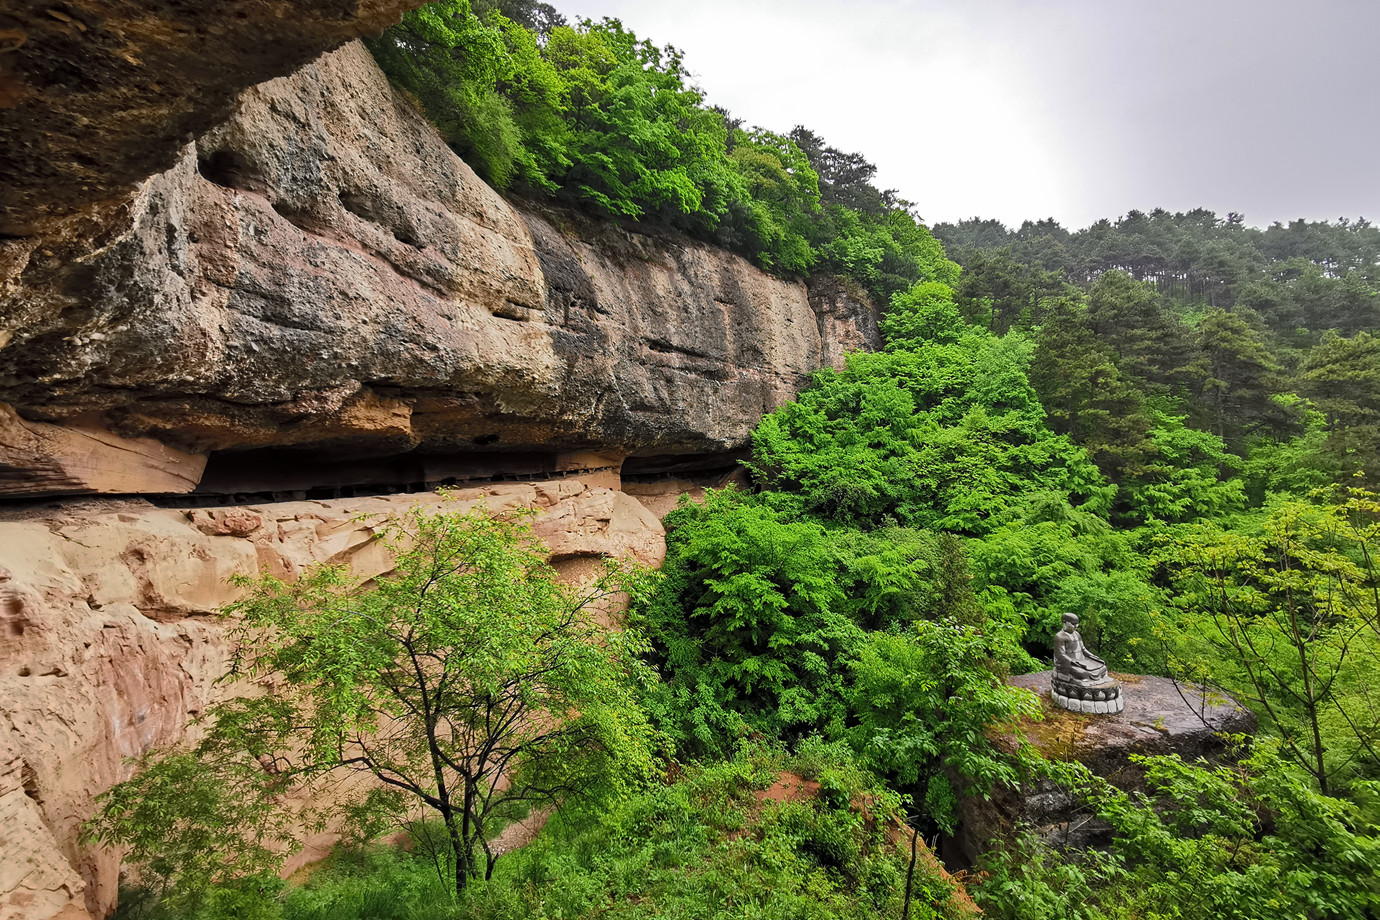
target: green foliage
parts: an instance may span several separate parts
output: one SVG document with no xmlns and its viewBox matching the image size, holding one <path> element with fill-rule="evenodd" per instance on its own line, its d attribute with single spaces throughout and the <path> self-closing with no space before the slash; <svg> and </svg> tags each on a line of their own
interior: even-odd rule
<svg viewBox="0 0 1380 920">
<path fill-rule="evenodd" d="M 969 330 L 954 341 L 850 356 L 842 372 L 820 371 L 810 389 L 762 421 L 755 433 L 753 471 L 766 486 L 798 496 L 800 509 L 835 520 L 864 524 L 889 516 L 909 526 L 983 534 L 1011 512 L 1021 493 L 1032 489 L 1063 494 L 1078 505 L 1095 508 L 1107 501 L 1110 492 L 1082 450 L 1047 429 L 1042 410 L 1024 375 L 1030 347 L 1022 341 Z M 935 303 L 922 294 L 908 305 Z"/>
<path fill-rule="evenodd" d="M 1202 209 L 1183 213 L 1132 211 L 1116 222 L 1102 221 L 1074 234 L 1049 221 L 1025 224 L 1013 232 L 993 220 L 939 225 L 934 230 L 972 274 L 961 281 L 959 302 L 966 315 L 1000 328 L 1022 316 L 1039 327 L 1039 349 L 1030 375 L 1056 430 L 1084 446 L 1105 474 L 1117 484 L 1157 463 L 1155 447 L 1145 440 L 1155 419 L 1142 408 L 1147 399 L 1172 400 L 1159 410 L 1183 418 L 1186 427 L 1215 433 L 1231 453 L 1259 452 L 1247 491 L 1256 503 L 1281 487 L 1299 491 L 1293 464 L 1303 464 L 1303 478 L 1317 486 L 1356 473 L 1372 488 L 1377 482 L 1371 459 L 1380 454 L 1376 380 L 1380 363 L 1370 335 L 1380 320 L 1380 230 L 1367 221 L 1295 222 L 1259 230 L 1246 227 L 1240 215 L 1218 216 Z M 1294 392 L 1309 398 L 1325 416 L 1326 450 L 1319 452 Z M 1265 486 L 1263 462 L 1274 445 L 1306 437 L 1279 455 L 1278 486 Z M 1061 294 L 1054 278 L 1068 285 Z"/>
<path fill-rule="evenodd" d="M 548 168 L 548 174 L 567 196 L 595 205 L 608 214 L 634 218 L 650 214 L 679 227 L 713 229 L 724 212 L 729 180 L 725 127 L 720 116 L 703 106 L 701 94 L 685 85 L 686 75 L 679 52 L 670 46 L 659 48 L 627 31 L 618 20 L 606 19 L 599 23 L 585 22 L 577 29 L 554 29 L 542 53 L 559 74 L 561 106 L 571 127 L 564 154 L 570 165 L 562 171 Z"/>
<path fill-rule="evenodd" d="M 1104 902 L 1113 901 L 1124 876 L 1119 859 L 1095 850 L 1073 857 L 1053 849 L 1030 829 L 1022 827 L 1004 847 L 986 854 L 969 890 L 985 915 L 1002 920 L 1108 920 L 1117 914 L 1105 908 Z"/>
<path fill-rule="evenodd" d="M 1129 500 L 1128 517 L 1145 522 L 1182 522 L 1197 518 L 1218 517 L 1243 508 L 1245 493 L 1241 479 L 1223 479 L 1223 471 L 1238 462 L 1226 450 L 1220 437 L 1205 431 L 1184 426 L 1184 419 L 1156 411 L 1152 413 L 1156 425 L 1149 431 L 1146 455 L 1140 468 L 1126 483 Z"/>
<path fill-rule="evenodd" d="M 818 523 L 789 522 L 766 506 L 731 493 L 710 493 L 703 506 L 683 505 L 668 518 L 668 553 L 659 592 L 634 615 L 652 640 L 665 683 L 655 689 L 651 707 L 678 743 L 693 751 L 722 752 L 750 731 L 798 737 L 811 731 L 842 726 L 844 663 L 861 642 L 862 632 L 848 616 L 846 598 L 833 574 L 830 540 Z"/>
<path fill-rule="evenodd" d="M 1150 614 L 1163 603 L 1161 592 L 1149 583 L 1150 564 L 1138 553 L 1134 536 L 1113 529 L 1105 518 L 1072 508 L 1057 495 L 1037 494 L 1026 497 L 1017 516 L 980 538 L 969 541 L 968 548 L 979 591 L 989 612 L 1004 604 L 1012 609 L 1011 617 L 1025 625 L 1024 642 L 1039 655 L 1046 655 L 1064 612 L 1078 613 L 1085 642 L 1115 669 L 1157 674 L 1163 667 L 1157 647 L 1146 641 L 1152 633 Z"/>
<path fill-rule="evenodd" d="M 501 189 L 518 177 L 529 183 L 541 183 L 541 175 L 525 147 L 513 104 L 496 90 L 498 82 L 516 80 L 520 58 L 510 51 L 506 39 L 513 33 L 512 24 L 497 14 L 484 23 L 472 13 L 469 0 L 441 0 L 407 13 L 401 23 L 367 44 L 389 77 L 417 98 L 445 140 L 465 156 L 484 177 Z"/>
<path fill-rule="evenodd" d="M 669 517 L 668 555 L 659 592 L 635 614 L 649 634 L 665 682 L 654 689 L 649 708 L 682 750 L 722 753 L 750 732 L 792 740 L 814 731 L 849 739 L 867 766 L 913 796 L 932 825 L 952 830 L 956 800 L 947 776 L 961 777 L 980 793 L 1014 778 L 1013 766 L 986 741 L 984 729 L 1030 712 L 1024 695 L 1005 689 L 996 676 L 1005 661 L 1026 661 L 1017 649 L 1025 622 L 989 618 L 973 593 L 962 546 L 956 538 L 894 528 L 868 533 L 785 520 L 768 506 L 735 493 L 710 493 L 703 506 L 683 505 Z"/>
<path fill-rule="evenodd" d="M 674 767 L 675 777 L 596 808 L 577 803 L 556 814 L 536 840 L 503 861 L 491 881 L 470 886 L 458 897 L 444 886 L 423 854 L 378 847 L 339 851 L 303 884 L 235 895 L 234 912 L 186 914 L 187 920 L 239 916 L 278 920 L 509 920 L 607 917 L 900 918 L 904 911 L 906 855 L 892 841 L 899 835 L 899 801 L 850 762 L 846 749 L 810 741 L 792 758 L 761 747 L 742 749 L 722 761 Z M 910 917 L 955 918 L 970 915 L 954 895 L 955 885 L 929 860 L 919 862 L 912 889 Z M 215 888 L 212 897 L 225 905 L 230 888 Z"/>
<path fill-rule="evenodd" d="M 898 788 L 913 790 L 916 802 L 923 802 L 926 815 L 946 834 L 955 832 L 958 794 L 988 796 L 995 784 L 1015 785 L 1020 775 L 1012 758 L 996 750 L 985 733 L 993 726 L 1014 722 L 1019 716 L 1038 718 L 1038 704 L 1029 693 L 1005 686 L 991 672 L 995 641 L 974 628 L 949 619 L 936 622 L 920 620 L 907 633 L 871 633 L 853 665 L 849 701 L 853 719 L 847 734 L 859 755 L 871 768 Z M 954 790 L 950 777 L 966 780 L 966 789 Z"/>
<path fill-rule="evenodd" d="M 939 281 L 916 283 L 910 289 L 892 296 L 890 308 L 879 325 L 890 350 L 921 347 L 927 344 L 955 344 L 967 330 L 967 325 L 963 320 L 953 299 L 953 290 L 949 285 Z"/>
<path fill-rule="evenodd" d="M 905 860 L 888 841 L 887 828 L 896 827 L 898 799 L 879 789 L 837 749 L 809 743 L 793 761 L 758 748 L 712 764 L 690 764 L 677 783 L 654 787 L 610 811 L 593 814 L 566 813 L 532 846 L 516 855 L 504 870 L 512 881 L 502 909 L 492 900 L 477 917 L 738 917 L 766 918 L 901 917 L 905 883 Z M 911 916 L 957 917 L 951 884 L 923 864 L 917 874 Z M 820 784 L 816 794 L 778 802 L 765 793 L 775 782 L 778 793 L 799 786 L 801 780 Z"/>
<path fill-rule="evenodd" d="M 1241 465 L 1243 485 L 1250 505 L 1263 505 L 1270 495 L 1288 495 L 1302 498 L 1314 490 L 1342 480 L 1343 468 L 1327 447 L 1328 432 L 1325 416 L 1303 400 L 1291 394 L 1275 398 L 1300 415 L 1303 432 L 1282 442 L 1261 435 L 1253 440 Z"/>
<path fill-rule="evenodd" d="M 1360 332 L 1348 340 L 1330 332 L 1307 355 L 1303 364 L 1301 389 L 1327 417 L 1329 430 L 1326 447 L 1344 471 L 1358 473 L 1371 487 L 1380 484 L 1380 401 L 1380 340 L 1366 332 Z"/>
<path fill-rule="evenodd" d="M 212 915 L 242 894 L 252 900 L 260 889 L 275 890 L 283 848 L 293 840 L 293 820 L 273 800 L 287 785 L 266 774 L 256 761 L 245 759 L 216 760 L 208 763 L 193 754 L 179 753 L 160 758 L 149 756 L 140 759 L 135 776 L 102 795 L 102 810 L 86 831 L 91 841 L 123 843 L 129 849 L 124 859 L 139 866 L 146 899 L 177 913 Z"/>
<path fill-rule="evenodd" d="M 338 567 L 318 566 L 289 585 L 270 576 L 244 584 L 250 592 L 227 610 L 238 617 L 239 652 L 232 673 L 244 680 L 275 679 L 275 693 L 245 695 L 216 706 L 208 715 L 208 734 L 192 753 L 159 758 L 133 780 L 109 792 L 95 832 L 104 840 L 143 846 L 141 862 L 185 885 L 202 885 L 265 863 L 267 839 L 251 825 L 240 836 L 230 832 L 212 848 L 226 867 L 209 874 L 189 851 L 241 815 L 269 821 L 274 798 L 300 781 L 322 783 L 365 771 L 375 780 L 362 800 L 341 786 L 342 808 L 354 818 L 378 816 L 398 821 L 422 806 L 437 813 L 446 828 L 445 872 L 459 890 L 475 875 L 491 875 L 497 855 L 488 846 L 488 834 L 517 808 L 558 802 L 571 795 L 618 791 L 650 769 L 648 727 L 633 699 L 633 683 L 643 680 L 635 632 L 606 633 L 587 613 L 591 604 L 625 586 L 627 580 L 612 567 L 580 593 L 561 586 L 545 560 L 546 554 L 525 524 L 475 511 L 463 516 L 417 509 L 391 526 L 385 539 L 397 554 L 395 571 L 364 587 Z M 153 831 L 144 828 L 145 814 L 154 816 Z"/>
<path fill-rule="evenodd" d="M 1294 422 L 1289 404 L 1272 398 L 1283 390 L 1277 361 L 1267 345 L 1263 331 L 1239 312 L 1229 312 L 1220 309 L 1207 311 L 1199 321 L 1197 346 L 1201 354 L 1199 373 L 1201 378 L 1200 389 L 1212 431 L 1228 443 L 1239 447 L 1246 435 L 1257 431 L 1288 432 Z"/>
<path fill-rule="evenodd" d="M 1146 769 L 1147 794 L 1125 792 L 1087 774 L 1075 782 L 1097 816 L 1111 825 L 1115 833 L 1109 853 L 1078 863 L 1028 838 L 1019 853 L 995 858 L 974 895 L 990 916 L 1001 918 L 1079 917 L 1086 918 L 1159 918 L 1166 920 L 1258 920 L 1271 917 L 1346 918 L 1373 916 L 1380 907 L 1380 839 L 1372 802 L 1365 807 L 1319 794 L 1306 775 L 1281 758 L 1271 744 L 1261 744 L 1237 765 L 1213 767 L 1204 762 L 1186 763 L 1176 757 L 1131 757 Z"/>
<path fill-rule="evenodd" d="M 1356 490 L 1349 498 L 1320 506 L 1289 500 L 1272 509 L 1259 532 L 1229 531 L 1203 524 L 1185 532 L 1165 549 L 1184 622 L 1172 632 L 1174 664 L 1191 680 L 1212 679 L 1260 714 L 1262 723 L 1281 739 L 1283 751 L 1306 771 L 1325 793 L 1344 787 L 1354 776 L 1372 776 L 1380 766 L 1375 747 L 1380 718 L 1370 681 L 1380 660 L 1380 584 L 1374 561 L 1380 534 L 1380 503 L 1373 494 Z"/>
<path fill-rule="evenodd" d="M 818 257 L 810 241 L 812 224 L 820 208 L 818 178 L 806 157 L 790 139 L 761 129 L 746 131 L 736 128 L 731 131 L 729 156 L 740 192 L 732 196 L 728 211 L 715 236 L 716 242 L 729 248 L 749 253 L 761 266 L 790 275 L 804 275 L 814 267 Z"/>
</svg>

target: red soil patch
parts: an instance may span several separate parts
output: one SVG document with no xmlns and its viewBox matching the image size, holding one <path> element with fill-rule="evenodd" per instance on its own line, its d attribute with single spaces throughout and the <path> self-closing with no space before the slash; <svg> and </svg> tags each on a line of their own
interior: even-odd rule
<svg viewBox="0 0 1380 920">
<path fill-rule="evenodd" d="M 755 790 L 754 795 L 759 804 L 770 801 L 782 804 L 807 801 L 817 797 L 821 784 L 790 772 L 783 772 L 771 786 L 764 790 Z"/>
</svg>

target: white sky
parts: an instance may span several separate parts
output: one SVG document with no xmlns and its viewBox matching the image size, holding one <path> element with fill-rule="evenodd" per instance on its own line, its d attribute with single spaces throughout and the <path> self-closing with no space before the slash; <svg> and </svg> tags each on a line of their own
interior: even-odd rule
<svg viewBox="0 0 1380 920">
<path fill-rule="evenodd" d="M 687 0 L 637 3 L 630 0 L 553 0 L 568 18 L 616 16 L 642 37 L 679 46 L 707 99 L 751 123 L 783 132 L 802 123 L 842 150 L 862 152 L 879 167 L 878 184 L 899 189 L 929 223 L 992 216 L 1009 224 L 1052 216 L 1071 229 L 1136 208 L 1239 210 L 1253 226 L 1279 221 L 1380 215 L 1380 0 L 854 0 Z"/>
</svg>

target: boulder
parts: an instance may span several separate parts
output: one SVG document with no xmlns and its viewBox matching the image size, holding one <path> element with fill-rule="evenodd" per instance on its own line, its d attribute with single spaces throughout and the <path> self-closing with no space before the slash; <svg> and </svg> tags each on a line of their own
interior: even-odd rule
<svg viewBox="0 0 1380 920">
<path fill-rule="evenodd" d="M 1219 757 L 1225 749 L 1222 734 L 1248 734 L 1256 730 L 1256 716 L 1229 697 L 1212 691 L 1204 692 L 1169 679 L 1150 676 L 1113 674 L 1121 683 L 1123 710 L 1118 713 L 1075 713 L 1054 705 L 1050 689 L 1052 672 L 1046 671 L 1011 678 L 1008 683 L 1039 695 L 1044 718 L 1020 723 L 1018 730 L 1047 759 L 1079 762 L 1122 789 L 1143 789 L 1144 772 L 1129 760 L 1129 755 L 1178 755 L 1186 760 Z M 1011 840 L 1016 826 L 1028 826 L 1057 846 L 1086 848 L 1106 843 L 1110 829 L 1055 785 L 1041 780 L 1026 783 L 1019 789 L 997 789 L 989 799 L 966 795 L 961 801 L 958 833 L 946 847 L 946 857 L 970 864 L 996 842 Z M 999 745 L 1014 746 L 1014 736 L 999 738 Z"/>
</svg>

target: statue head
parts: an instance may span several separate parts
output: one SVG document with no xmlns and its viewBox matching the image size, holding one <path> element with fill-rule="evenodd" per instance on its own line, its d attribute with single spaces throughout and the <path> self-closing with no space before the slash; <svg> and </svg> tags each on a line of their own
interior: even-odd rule
<svg viewBox="0 0 1380 920">
<path fill-rule="evenodd" d="M 1076 631 L 1080 621 L 1077 614 L 1070 612 L 1065 612 L 1062 617 L 1063 628 L 1072 631 Z"/>
</svg>

